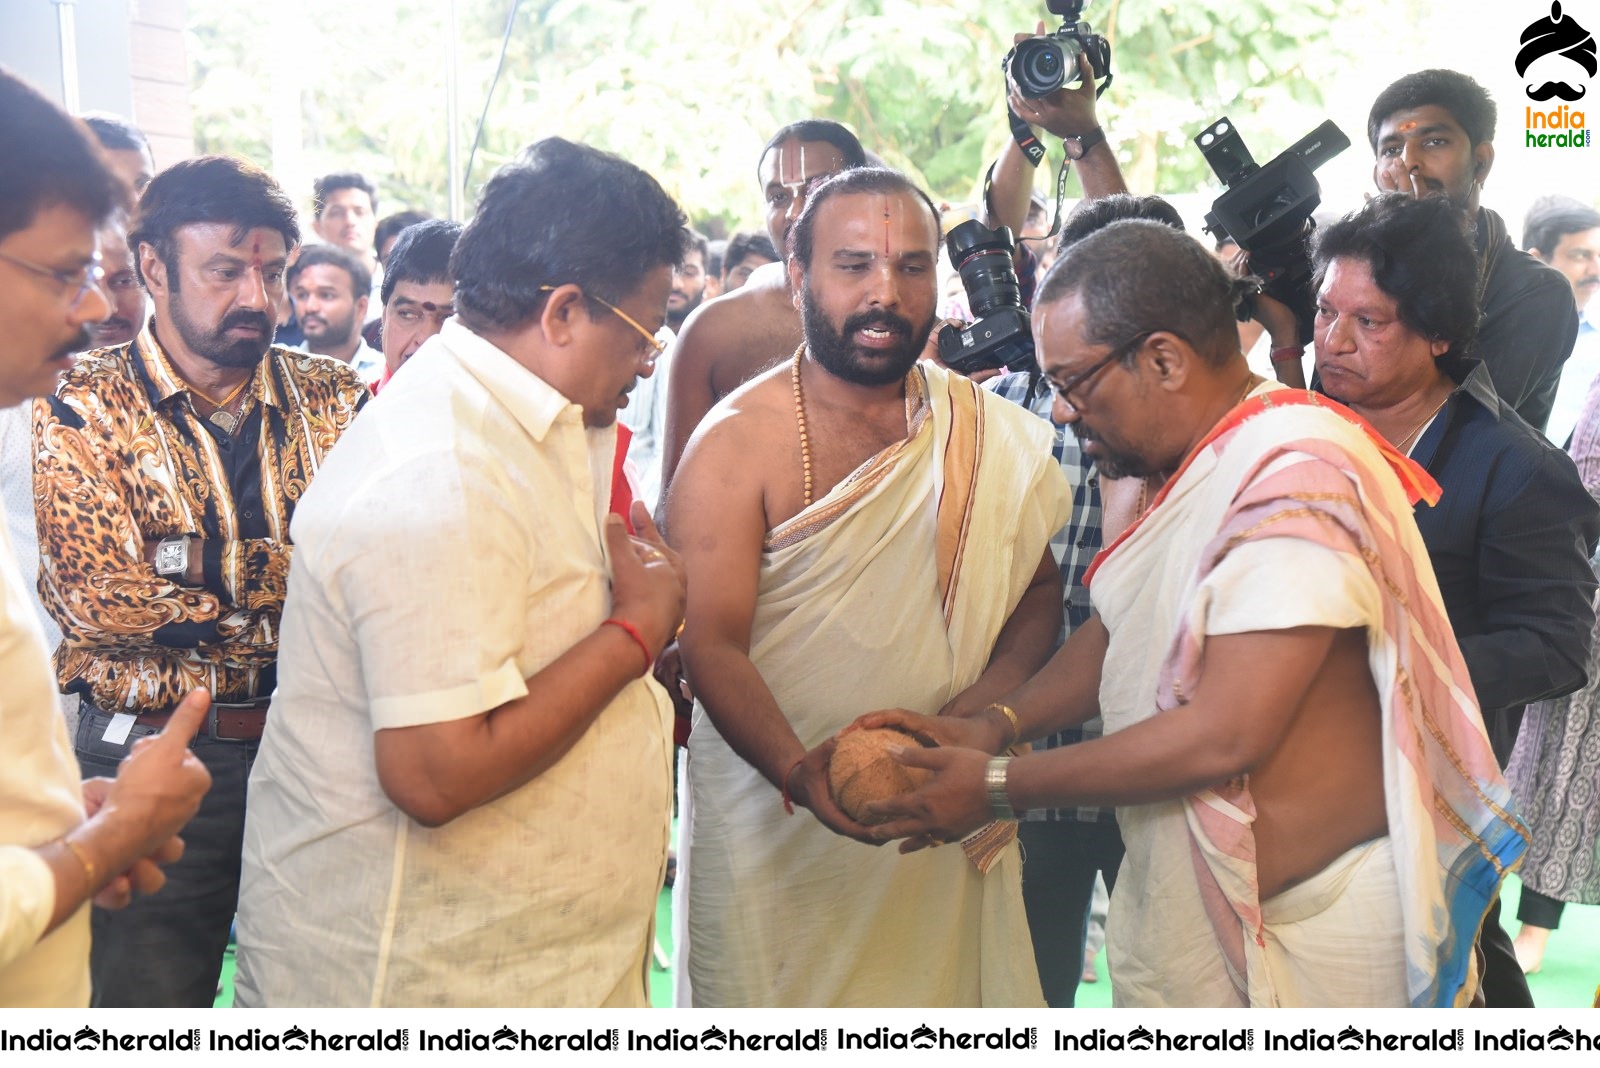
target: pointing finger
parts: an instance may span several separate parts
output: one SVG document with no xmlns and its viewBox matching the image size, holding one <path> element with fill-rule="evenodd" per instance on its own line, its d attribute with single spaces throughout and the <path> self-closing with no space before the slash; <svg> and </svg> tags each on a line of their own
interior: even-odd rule
<svg viewBox="0 0 1600 1068">
<path fill-rule="evenodd" d="M 158 744 L 186 748 L 202 726 L 211 705 L 211 695 L 205 688 L 197 688 L 189 693 L 176 708 L 158 737 Z"/>
</svg>

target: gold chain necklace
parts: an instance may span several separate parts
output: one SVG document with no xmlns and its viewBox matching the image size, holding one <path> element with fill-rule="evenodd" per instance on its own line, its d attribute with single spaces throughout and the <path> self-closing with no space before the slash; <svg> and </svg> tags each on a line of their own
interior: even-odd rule
<svg viewBox="0 0 1600 1068">
<path fill-rule="evenodd" d="M 1403 454 L 1409 455 L 1408 447 L 1424 428 L 1430 422 L 1436 417 L 1450 398 L 1451 394 L 1447 393 L 1444 399 L 1403 438 L 1395 444 L 1396 450 Z"/>
<path fill-rule="evenodd" d="M 240 412 L 230 412 L 229 408 L 251 383 L 254 378 L 252 374 L 219 403 L 191 385 L 190 389 L 216 408 L 208 417 L 209 421 L 231 436 L 236 430 L 242 416 L 242 403 Z"/>
<path fill-rule="evenodd" d="M 804 507 L 808 508 L 812 504 L 813 490 L 812 463 L 801 382 L 801 365 L 805 347 L 803 343 L 794 354 L 791 378 L 795 410 L 797 419 L 803 471 Z"/>
</svg>

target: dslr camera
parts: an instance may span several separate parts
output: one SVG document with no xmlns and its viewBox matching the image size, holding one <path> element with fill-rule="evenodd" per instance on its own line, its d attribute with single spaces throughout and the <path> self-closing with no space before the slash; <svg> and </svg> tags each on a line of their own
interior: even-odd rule
<svg viewBox="0 0 1600 1068">
<path fill-rule="evenodd" d="M 1094 34 L 1091 25 L 1080 18 L 1084 5 L 1083 0 L 1047 0 L 1048 11 L 1063 18 L 1063 25 L 1052 33 L 1030 37 L 1016 45 L 1005 57 L 1002 64 L 1024 97 L 1034 99 L 1045 97 L 1063 87 L 1077 84 L 1081 75 L 1078 60 L 1079 55 L 1088 55 L 1095 80 L 1107 77 L 1110 70 L 1110 46 L 1104 37 Z"/>
<path fill-rule="evenodd" d="M 955 226 L 947 236 L 947 251 L 962 280 L 975 321 L 964 327 L 946 325 L 938 334 L 939 359 L 947 366 L 964 375 L 991 368 L 1009 367 L 1014 370 L 1035 365 L 1030 316 L 1022 306 L 1020 283 L 1013 264 L 1014 238 L 1008 227 L 991 230 L 975 219 Z"/>
<path fill-rule="evenodd" d="M 1315 299 L 1312 289 L 1308 241 L 1313 228 L 1311 216 L 1320 204 L 1320 187 L 1312 172 L 1350 146 L 1349 140 L 1330 119 L 1263 166 L 1257 164 L 1234 125 L 1224 116 L 1193 139 L 1225 188 L 1205 218 L 1205 230 L 1216 239 L 1230 238 L 1249 255 L 1251 273 L 1263 280 L 1262 292 L 1288 306 L 1296 314 L 1302 344 L 1311 341 Z M 1253 309 L 1248 302 L 1238 311 L 1241 322 L 1253 316 Z"/>
</svg>

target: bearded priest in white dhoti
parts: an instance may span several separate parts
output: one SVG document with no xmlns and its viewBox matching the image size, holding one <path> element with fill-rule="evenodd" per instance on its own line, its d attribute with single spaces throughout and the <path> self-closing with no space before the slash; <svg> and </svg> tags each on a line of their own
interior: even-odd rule
<svg viewBox="0 0 1600 1068">
<path fill-rule="evenodd" d="M 906 706 L 932 715 L 1001 717 L 988 703 L 1037 671 L 1052 650 L 1062 620 L 1059 574 L 1047 542 L 1067 517 L 1067 486 L 1050 454 L 1050 426 L 938 366 L 918 360 L 934 321 L 938 215 L 926 196 L 896 172 L 863 168 L 835 176 L 813 192 L 794 230 L 790 272 L 806 340 L 792 361 L 753 380 L 714 409 L 691 440 L 666 502 L 667 537 L 683 556 L 690 586 L 682 655 L 698 701 L 690 741 L 687 849 L 680 850 L 679 907 L 686 916 L 680 1003 L 711 1006 L 1043 1005 L 1020 890 L 1020 861 L 1013 822 L 987 821 L 963 841 L 907 855 L 875 847 L 871 830 L 839 808 L 827 785 L 834 734 L 865 711 Z"/>
<path fill-rule="evenodd" d="M 863 726 L 897 724 L 936 737 L 943 749 L 900 748 L 899 761 L 935 774 L 920 790 L 867 807 L 880 834 L 921 842 L 964 831 L 1002 810 L 1114 803 L 1127 850 L 1108 917 L 1107 943 L 1115 1003 L 1122 1006 L 1447 1006 L 1467 1004 L 1477 987 L 1472 945 L 1486 909 L 1525 847 L 1414 519 L 1413 502 L 1437 499 L 1438 485 L 1350 411 L 1315 395 L 1257 380 L 1240 353 L 1232 313 L 1241 288 L 1193 238 L 1153 222 L 1119 222 L 1072 247 L 1042 284 L 1033 320 L 1044 370 L 1056 390 L 1055 419 L 1070 425 L 1105 477 L 1149 477 L 1160 488 L 1141 517 L 1102 554 L 1088 577 L 1095 612 L 1037 677 L 1004 699 L 1028 739 L 1101 713 L 1105 737 L 1014 759 L 997 753 L 1016 736 L 985 719 L 957 725 L 893 713 L 867 717 Z"/>
</svg>

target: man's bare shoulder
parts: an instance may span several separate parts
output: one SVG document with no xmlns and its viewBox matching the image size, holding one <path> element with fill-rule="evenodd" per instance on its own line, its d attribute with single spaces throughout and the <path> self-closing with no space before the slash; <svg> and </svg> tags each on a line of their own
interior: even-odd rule
<svg viewBox="0 0 1600 1068">
<path fill-rule="evenodd" d="M 748 449 L 769 443 L 775 436 L 792 433 L 794 428 L 792 383 L 789 363 L 768 370 L 740 386 L 714 405 L 693 435 L 691 449 L 703 438 L 718 453 L 731 449 Z M 747 463 L 752 457 L 746 453 L 743 459 Z"/>
<path fill-rule="evenodd" d="M 797 315 L 780 269 L 758 283 L 756 277 L 768 268 L 764 267 L 744 286 L 705 303 L 689 317 L 679 335 L 679 345 L 724 347 L 748 342 L 772 333 L 769 323 L 775 315 L 785 319 Z"/>
<path fill-rule="evenodd" d="M 754 279 L 739 289 L 708 302 L 691 315 L 680 334 L 673 360 L 683 362 L 688 373 L 705 377 L 715 398 L 724 395 L 791 353 L 801 339 L 800 320 L 778 265 L 759 283 Z"/>
<path fill-rule="evenodd" d="M 714 524 L 725 524 L 747 515 L 764 530 L 769 483 L 783 463 L 797 468 L 799 458 L 788 364 L 773 369 L 744 384 L 715 405 L 697 427 L 689 441 L 666 496 L 668 525 L 699 526 L 690 513 Z"/>
</svg>

